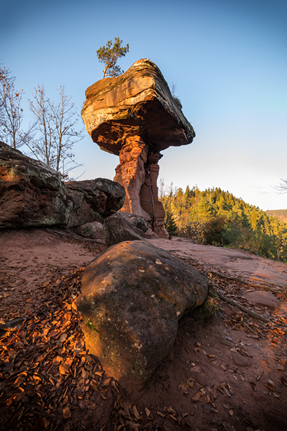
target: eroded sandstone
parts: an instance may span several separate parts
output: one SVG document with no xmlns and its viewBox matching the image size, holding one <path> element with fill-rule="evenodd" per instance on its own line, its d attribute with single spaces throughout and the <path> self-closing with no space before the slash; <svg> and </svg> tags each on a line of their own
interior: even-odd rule
<svg viewBox="0 0 287 431">
<path fill-rule="evenodd" d="M 120 209 L 124 203 L 125 195 L 124 188 L 116 182 L 106 179 L 99 178 L 94 180 L 62 182 L 60 173 L 49 167 L 44 163 L 29 157 L 0 141 L 0 228 L 35 227 L 61 225 L 71 227 L 76 227 L 88 222 L 99 221 L 103 223 L 104 219 L 108 217 Z"/>
<path fill-rule="evenodd" d="M 171 146 L 187 145 L 192 142 L 195 135 L 193 128 L 182 113 L 181 106 L 177 99 L 173 97 L 165 80 L 158 67 L 148 59 L 143 59 L 138 61 L 133 65 L 122 75 L 116 78 L 105 78 L 95 83 L 86 90 L 86 100 L 82 112 L 82 116 L 88 132 L 93 140 L 104 150 L 120 156 L 120 164 L 116 169 L 115 181 L 119 182 L 126 190 L 126 199 L 122 210 L 143 216 L 149 221 L 152 229 L 159 237 L 169 238 L 164 228 L 164 209 L 158 199 L 157 182 L 159 168 L 158 161 L 162 156 L 161 151 Z"/>
<path fill-rule="evenodd" d="M 159 152 L 171 146 L 177 146 L 189 144 L 193 140 L 195 133 L 192 127 L 183 114 L 179 105 L 173 97 L 165 80 L 160 70 L 154 63 L 147 59 L 141 59 L 136 62 L 123 74 L 116 78 L 106 78 L 98 81 L 86 90 L 86 101 L 82 110 L 82 115 L 87 131 L 95 142 L 104 150 L 118 155 L 127 138 L 131 136 L 140 136 L 149 145 L 151 152 Z"/>
<path fill-rule="evenodd" d="M 129 392 L 141 389 L 159 364 L 170 352 L 176 337 L 179 320 L 204 302 L 208 291 L 207 279 L 199 271 L 146 241 L 126 241 L 113 246 L 88 265 L 84 273 L 82 281 L 82 291 L 77 300 L 77 306 L 83 318 L 83 330 L 85 334 L 86 345 L 90 352 L 98 356 L 105 370 L 118 380 Z"/>
</svg>

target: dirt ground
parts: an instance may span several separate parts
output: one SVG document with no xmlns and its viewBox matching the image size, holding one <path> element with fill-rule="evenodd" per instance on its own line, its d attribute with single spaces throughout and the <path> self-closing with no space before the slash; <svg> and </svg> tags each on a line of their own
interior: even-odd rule
<svg viewBox="0 0 287 431">
<path fill-rule="evenodd" d="M 106 249 L 105 245 L 74 239 L 43 229 L 1 230 L 0 235 L 0 367 L 0 430 L 124 430 L 178 430 L 201 431 L 240 430 L 282 431 L 287 429 L 287 300 L 287 265 L 275 262 L 238 250 L 196 245 L 186 239 L 150 240 L 155 245 L 161 247 L 199 269 L 209 277 L 211 286 L 215 286 L 220 298 L 210 295 L 211 312 L 206 314 L 206 307 L 183 319 L 180 324 L 176 341 L 172 351 L 140 393 L 134 393 L 129 397 L 114 379 L 106 374 L 97 358 L 86 350 L 81 327 L 81 319 L 74 302 L 80 291 L 81 276 L 88 263 Z M 255 293 L 253 303 L 246 299 L 250 293 Z"/>
</svg>

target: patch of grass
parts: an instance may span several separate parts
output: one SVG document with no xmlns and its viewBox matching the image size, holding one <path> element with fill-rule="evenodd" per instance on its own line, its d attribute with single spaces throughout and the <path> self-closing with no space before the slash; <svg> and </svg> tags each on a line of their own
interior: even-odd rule
<svg viewBox="0 0 287 431">
<path fill-rule="evenodd" d="M 91 319 L 88 319 L 85 323 L 92 331 L 96 331 L 97 332 L 100 334 L 100 333 L 99 329 L 98 331 L 94 324 L 89 320 Z"/>
<path fill-rule="evenodd" d="M 217 292 L 215 288 L 209 285 L 208 294 L 203 304 L 199 307 L 198 308 L 198 312 L 200 317 L 200 321 L 206 321 L 213 317 L 217 314 L 220 309 Z"/>
</svg>

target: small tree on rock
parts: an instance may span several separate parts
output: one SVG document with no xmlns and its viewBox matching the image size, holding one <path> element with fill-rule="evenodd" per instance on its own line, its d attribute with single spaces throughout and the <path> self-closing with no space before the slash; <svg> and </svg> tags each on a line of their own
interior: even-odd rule
<svg viewBox="0 0 287 431">
<path fill-rule="evenodd" d="M 123 40 L 120 40 L 118 36 L 118 38 L 114 38 L 114 43 L 112 46 L 112 40 L 109 40 L 106 45 L 101 47 L 97 50 L 97 54 L 99 61 L 105 63 L 105 67 L 103 73 L 103 79 L 107 76 L 114 77 L 118 76 L 124 72 L 120 67 L 116 65 L 118 58 L 124 57 L 129 50 L 129 43 L 124 47 L 121 46 Z"/>
</svg>

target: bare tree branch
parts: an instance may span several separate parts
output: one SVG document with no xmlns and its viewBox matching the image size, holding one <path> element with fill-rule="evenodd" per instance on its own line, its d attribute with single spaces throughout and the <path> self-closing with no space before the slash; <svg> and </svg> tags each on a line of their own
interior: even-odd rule
<svg viewBox="0 0 287 431">
<path fill-rule="evenodd" d="M 272 187 L 276 190 L 281 194 L 283 194 L 287 193 L 287 179 L 284 179 L 280 178 L 281 183 L 280 183 L 276 186 Z"/>
<path fill-rule="evenodd" d="M 46 96 L 44 87 L 38 86 L 33 95 L 33 100 L 29 100 L 30 105 L 30 109 L 35 119 L 37 132 L 36 139 L 29 143 L 28 146 L 34 156 L 43 161 L 49 166 L 60 172 L 64 179 L 68 179 L 70 171 L 82 165 L 76 163 L 73 148 L 74 144 L 82 140 L 84 136 L 84 128 L 78 129 L 80 118 L 75 109 L 74 105 L 71 101 L 71 97 L 66 96 L 64 85 L 59 88 L 59 101 L 57 105 Z"/>
<path fill-rule="evenodd" d="M 21 107 L 21 101 L 24 93 L 23 90 L 17 91 L 15 89 L 15 78 L 11 76 L 10 71 L 4 66 L 0 66 L 0 139 L 6 142 L 7 144 L 16 149 L 33 139 L 35 132 L 35 125 L 30 125 L 27 131 L 22 131 L 23 111 Z"/>
</svg>

